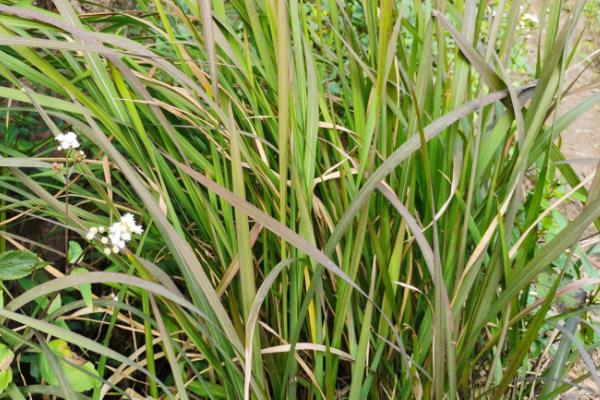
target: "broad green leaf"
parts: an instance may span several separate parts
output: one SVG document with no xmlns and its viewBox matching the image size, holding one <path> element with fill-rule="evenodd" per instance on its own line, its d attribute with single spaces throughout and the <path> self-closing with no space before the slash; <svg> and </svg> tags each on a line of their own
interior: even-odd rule
<svg viewBox="0 0 600 400">
<path fill-rule="evenodd" d="M 13 250 L 0 254 L 0 280 L 13 280 L 25 277 L 31 273 L 34 269 L 40 265 L 36 255 L 34 253 L 27 251 L 19 251 Z"/>
<path fill-rule="evenodd" d="M 5 345 L 0 343 L 0 393 L 3 393 L 12 382 L 12 372 L 11 365 L 14 358 L 14 353 Z"/>
<path fill-rule="evenodd" d="M 60 293 L 51 298 L 52 300 L 48 305 L 48 303 L 47 300 L 44 300 L 44 304 L 47 304 L 47 314 L 51 314 L 55 312 L 60 309 L 63 305 L 62 300 Z M 52 321 L 52 323 L 65 329 L 69 330 L 69 327 L 65 320 L 59 319 L 60 320 L 56 320 Z"/>
<path fill-rule="evenodd" d="M 73 390 L 77 392 L 84 392 L 92 389 L 98 385 L 100 381 L 96 379 L 70 364 L 61 361 L 60 364 L 64 374 L 67 379 L 72 386 Z M 83 359 L 72 351 L 65 340 L 56 339 L 47 344 L 56 355 L 59 360 L 65 360 L 86 370 L 92 375 L 97 375 L 97 371 L 92 363 Z M 58 379 L 50 364 L 46 356 L 42 354 L 39 359 L 39 365 L 42 376 L 50 385 L 57 386 L 59 385 Z"/>
<path fill-rule="evenodd" d="M 12 382 L 12 377 L 13 377 L 11 368 L 6 370 L 0 371 L 0 393 L 3 393 Z"/>
<path fill-rule="evenodd" d="M 83 255 L 83 250 L 81 246 L 78 242 L 74 241 L 69 241 L 67 256 L 68 262 L 71 264 L 76 264 L 82 260 L 80 260 L 82 253 Z"/>
<path fill-rule="evenodd" d="M 77 286 L 77 288 L 80 292 L 86 305 L 86 306 L 91 308 L 93 307 L 92 298 L 91 284 L 87 283 L 89 284 L 85 284 Z M 77 267 L 72 270 L 71 274 L 87 273 L 89 271 L 85 268 L 81 267 Z"/>
<path fill-rule="evenodd" d="M 54 312 L 59 309 L 62 305 L 62 299 L 60 295 L 61 294 L 57 294 L 52 300 L 48 307 L 48 308 L 47 312 L 50 314 Z"/>
</svg>

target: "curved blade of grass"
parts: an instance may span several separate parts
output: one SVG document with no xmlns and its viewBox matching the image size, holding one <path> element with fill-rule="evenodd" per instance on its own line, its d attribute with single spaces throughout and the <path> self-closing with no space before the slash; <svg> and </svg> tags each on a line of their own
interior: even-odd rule
<svg viewBox="0 0 600 400">
<path fill-rule="evenodd" d="M 36 160 L 29 158 L 22 158 L 12 157 L 10 158 L 0 158 L 0 167 L 4 167 L 27 168 L 52 168 L 52 164 L 42 161 Z"/>
<path fill-rule="evenodd" d="M 302 237 L 278 221 L 266 214 L 255 206 L 240 198 L 224 187 L 219 185 L 206 176 L 176 160 L 164 152 L 164 156 L 176 166 L 187 174 L 193 179 L 201 184 L 211 191 L 222 197 L 235 208 L 240 210 L 267 229 L 274 233 L 322 265 L 355 289 L 362 295 L 368 298 L 367 294 L 354 282 L 328 257 L 324 253 Z"/>
<path fill-rule="evenodd" d="M 183 400 L 187 400 L 188 398 L 187 392 L 184 385 L 184 381 L 181 375 L 181 372 L 175 356 L 169 335 L 166 329 L 159 309 L 154 298 L 150 294 L 150 300 L 152 308 L 161 337 L 162 341 L 172 373 L 178 392 L 179 397 Z"/>
<path fill-rule="evenodd" d="M 564 250 L 568 248 L 579 239 L 586 228 L 600 216 L 600 200 L 597 199 L 585 208 L 580 215 L 570 222 L 530 260 L 528 264 L 514 276 L 511 285 L 505 288 L 496 301 L 491 304 L 488 314 L 493 316 L 499 312 L 518 295 L 518 293 L 531 283 L 534 278 L 554 261 Z M 483 315 L 477 315 L 472 330 L 478 332 L 482 327 L 487 316 Z M 477 337 L 466 337 L 465 348 L 471 348 L 476 344 Z"/>
<path fill-rule="evenodd" d="M 75 37 L 84 38 L 88 41 L 88 52 L 100 47 L 98 46 L 97 42 L 105 42 L 126 50 L 131 54 L 144 58 L 162 68 L 168 73 L 194 91 L 217 113 L 220 109 L 214 102 L 202 89 L 199 85 L 170 63 L 155 54 L 142 45 L 132 40 L 125 38 L 99 32 L 89 32 L 78 28 L 49 14 L 45 14 L 35 10 L 19 7 L 0 4 L 0 13 L 17 16 L 27 19 L 46 23 L 68 32 Z M 114 51 L 107 48 L 102 48 L 102 52 L 105 56 L 109 56 Z"/>
<path fill-rule="evenodd" d="M 100 345 L 94 341 L 76 333 L 47 322 L 28 317 L 5 309 L 0 309 L 0 317 L 6 318 L 44 333 L 66 341 L 82 348 L 84 348 L 99 354 L 104 355 L 119 362 L 124 363 L 134 368 L 150 378 L 155 380 L 168 398 L 174 400 L 173 396 L 166 385 L 154 375 L 128 358 L 113 350 L 104 346 Z"/>
<path fill-rule="evenodd" d="M 558 385 L 559 381 L 566 372 L 565 363 L 566 363 L 571 350 L 571 343 L 569 337 L 564 333 L 559 343 L 557 351 L 552 359 L 551 364 L 543 378 L 544 380 L 544 385 L 540 394 L 542 396 L 547 395 L 555 390 Z M 571 317 L 567 319 L 563 328 L 572 334 L 576 331 L 578 324 L 578 317 Z"/>
<path fill-rule="evenodd" d="M 374 304 L 378 311 L 381 311 L 380 306 L 370 297 L 343 271 L 334 262 L 315 246 L 305 239 L 278 221 L 263 212 L 250 203 L 241 199 L 225 188 L 200 173 L 176 160 L 164 152 L 163 154 L 166 158 L 196 181 L 223 198 L 234 207 L 239 209 L 269 230 L 277 235 L 313 259 L 341 279 L 369 301 Z M 394 329 L 393 332 L 405 358 L 410 358 L 404 351 L 400 337 Z M 385 314 L 381 314 L 390 326 L 393 330 L 393 324 Z M 310 294 L 314 289 L 312 283 L 308 291 Z M 307 299 L 311 297 L 307 295 Z"/>
<path fill-rule="evenodd" d="M 184 298 L 179 295 L 160 285 L 136 277 L 121 273 L 109 272 L 86 272 L 73 275 L 68 275 L 45 282 L 25 292 L 6 304 L 5 309 L 15 311 L 34 300 L 40 297 L 69 288 L 87 284 L 112 283 L 120 283 L 130 286 L 138 287 L 168 299 L 179 305 L 204 318 L 206 318 L 205 314 L 195 306 Z"/>
<path fill-rule="evenodd" d="M 43 338 L 40 334 L 36 332 L 36 336 L 41 348 L 43 354 L 46 358 L 53 369 L 56 377 L 65 399 L 70 400 L 76 400 L 77 397 L 73 388 L 70 383 L 65 376 L 64 369 L 60 366 L 56 356 L 50 349 L 45 342 Z"/>
<path fill-rule="evenodd" d="M 172 226 L 152 195 L 148 191 L 138 173 L 133 169 L 129 163 L 106 137 L 84 108 L 81 109 L 92 129 L 80 123 L 78 129 L 82 131 L 105 152 L 119 167 L 121 171 L 127 178 L 132 187 L 137 193 L 152 216 L 157 226 L 161 232 L 174 256 L 182 267 L 182 272 L 190 275 L 191 280 L 198 285 L 199 289 L 210 306 L 211 311 L 215 314 L 218 322 L 222 327 L 225 334 L 237 352 L 243 353 L 243 347 L 236 333 L 232 322 L 220 301 L 216 292 L 193 251 L 191 247 Z"/>
<path fill-rule="evenodd" d="M 539 330 L 545 321 L 546 314 L 552 305 L 553 295 L 557 290 L 562 274 L 560 274 L 555 280 L 548 296 L 533 320 L 529 325 L 527 329 L 527 332 L 520 342 L 516 344 L 516 349 L 513 353 L 511 359 L 504 372 L 501 383 L 494 392 L 493 396 L 493 400 L 498 400 L 503 396 L 508 386 L 519 371 L 519 367 L 528 353 L 531 345 L 538 335 Z"/>
<path fill-rule="evenodd" d="M 584 343 L 571 332 L 563 326 L 556 324 L 556 328 L 572 342 L 575 346 L 579 352 L 582 360 L 586 368 L 591 375 L 591 377 L 595 384 L 597 389 L 598 389 L 597 393 L 600 393 L 600 375 L 597 370 L 595 363 L 592 357 L 586 349 Z"/>
<path fill-rule="evenodd" d="M 481 75 L 490 88 L 495 91 L 507 88 L 502 79 L 489 65 L 485 60 L 473 47 L 460 32 L 458 32 L 441 12 L 433 10 L 432 15 L 436 17 L 448 31 L 457 44 L 458 47 L 471 64 Z"/>
<path fill-rule="evenodd" d="M 372 193 L 380 182 L 387 176 L 399 165 L 420 148 L 420 138 L 416 135 L 411 137 L 388 157 L 369 177 L 340 219 L 330 237 L 324 250 L 325 254 L 331 254 L 342 237 L 344 233 L 349 227 L 360 209 L 365 205 Z M 448 127 L 481 107 L 491 104 L 504 98 L 508 95 L 508 90 L 501 90 L 489 94 L 467 103 L 438 119 L 425 127 L 424 132 L 425 139 L 429 141 L 441 133 Z M 527 96 L 535 85 L 517 89 L 520 96 Z"/>
<path fill-rule="evenodd" d="M 204 40 L 208 56 L 212 87 L 212 94 L 213 98 L 218 99 L 218 92 L 219 84 L 218 79 L 217 60 L 215 46 L 214 29 L 216 29 L 213 22 L 211 4 L 209 0 L 200 0 L 200 10 Z"/>
<path fill-rule="evenodd" d="M 244 400 L 250 400 L 250 382 L 252 371 L 253 345 L 253 337 L 258 319 L 259 314 L 262 304 L 272 287 L 272 286 L 282 270 L 297 260 L 291 259 L 286 259 L 279 263 L 270 271 L 257 291 L 253 301 L 251 305 L 246 324 L 246 344 L 244 372 L 244 376 L 245 380 L 244 385 Z"/>
</svg>

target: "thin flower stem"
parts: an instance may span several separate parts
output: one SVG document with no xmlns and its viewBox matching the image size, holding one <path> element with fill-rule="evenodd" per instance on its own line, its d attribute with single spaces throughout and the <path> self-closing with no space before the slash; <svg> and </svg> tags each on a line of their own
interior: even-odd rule
<svg viewBox="0 0 600 400">
<path fill-rule="evenodd" d="M 66 157 L 66 171 L 65 194 L 65 226 L 64 230 L 65 262 L 65 273 L 69 275 L 69 262 L 68 258 L 69 236 L 69 231 L 68 227 L 69 217 L 69 197 L 71 168 L 70 163 L 70 159 L 67 153 Z"/>
</svg>

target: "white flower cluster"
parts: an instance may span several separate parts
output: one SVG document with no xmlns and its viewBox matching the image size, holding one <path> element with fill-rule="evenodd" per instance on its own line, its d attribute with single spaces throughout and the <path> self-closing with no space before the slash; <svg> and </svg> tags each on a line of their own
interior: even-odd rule
<svg viewBox="0 0 600 400">
<path fill-rule="evenodd" d="M 74 150 L 80 147 L 80 144 L 77 137 L 75 133 L 70 131 L 65 134 L 59 134 L 54 138 L 59 144 L 57 148 L 60 151 L 66 151 L 70 149 Z M 76 161 L 82 161 L 85 157 L 85 153 L 80 150 L 77 154 Z"/>
<path fill-rule="evenodd" d="M 61 151 L 61 150 L 76 149 L 80 146 L 77 136 L 74 132 L 68 132 L 65 134 L 58 134 L 55 139 L 59 142 L 58 150 Z"/>
<path fill-rule="evenodd" d="M 102 226 L 90 228 L 85 238 L 90 241 L 95 239 L 97 235 L 100 235 L 99 239 L 102 244 L 105 245 L 104 252 L 107 256 L 113 253 L 118 253 L 125 248 L 127 243 L 131 240 L 133 234 L 139 235 L 143 233 L 143 227 L 136 223 L 134 215 L 130 213 L 127 213 L 121 217 L 119 221 L 112 224 L 108 229 Z"/>
</svg>

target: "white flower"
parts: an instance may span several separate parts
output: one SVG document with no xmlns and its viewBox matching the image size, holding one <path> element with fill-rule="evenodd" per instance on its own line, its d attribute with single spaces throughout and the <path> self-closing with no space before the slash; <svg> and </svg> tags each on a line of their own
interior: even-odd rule
<svg viewBox="0 0 600 400">
<path fill-rule="evenodd" d="M 127 213 L 121 217 L 119 221 L 112 224 L 108 229 L 108 239 L 115 253 L 116 253 L 125 248 L 127 243 L 132 239 L 132 234 L 141 234 L 143 230 L 142 226 L 137 224 L 132 213 Z"/>
<path fill-rule="evenodd" d="M 142 226 L 137 224 L 132 213 L 127 213 L 121 217 L 119 221 L 114 223 L 107 228 L 103 226 L 94 227 L 90 228 L 85 237 L 90 241 L 94 240 L 100 233 L 99 241 L 105 246 L 103 250 L 104 254 L 108 256 L 112 253 L 118 254 L 121 250 L 126 248 L 127 244 L 132 238 L 132 234 L 141 234 L 143 230 Z"/>
<path fill-rule="evenodd" d="M 98 232 L 98 229 L 95 227 L 91 227 L 93 228 L 90 228 L 86 235 L 86 239 L 89 241 L 93 240 Z"/>
<path fill-rule="evenodd" d="M 138 234 L 138 235 L 143 233 L 143 229 L 141 225 L 136 224 L 135 218 L 133 214 L 129 213 L 127 213 L 121 217 L 120 222 L 126 225 L 131 233 L 133 233 Z"/>
<path fill-rule="evenodd" d="M 126 228 L 123 224 L 119 223 L 114 223 L 109 229 L 109 234 L 108 236 L 112 245 L 118 245 L 118 243 L 123 242 L 122 235 L 126 232 Z"/>
<path fill-rule="evenodd" d="M 79 147 L 80 145 L 78 141 L 77 136 L 74 132 L 68 132 L 65 134 L 58 134 L 55 139 L 59 142 L 58 150 L 62 150 L 75 149 Z"/>
<path fill-rule="evenodd" d="M 116 302 L 118 301 L 118 296 L 115 294 L 111 292 L 110 297 L 111 295 L 112 300 Z"/>
</svg>

